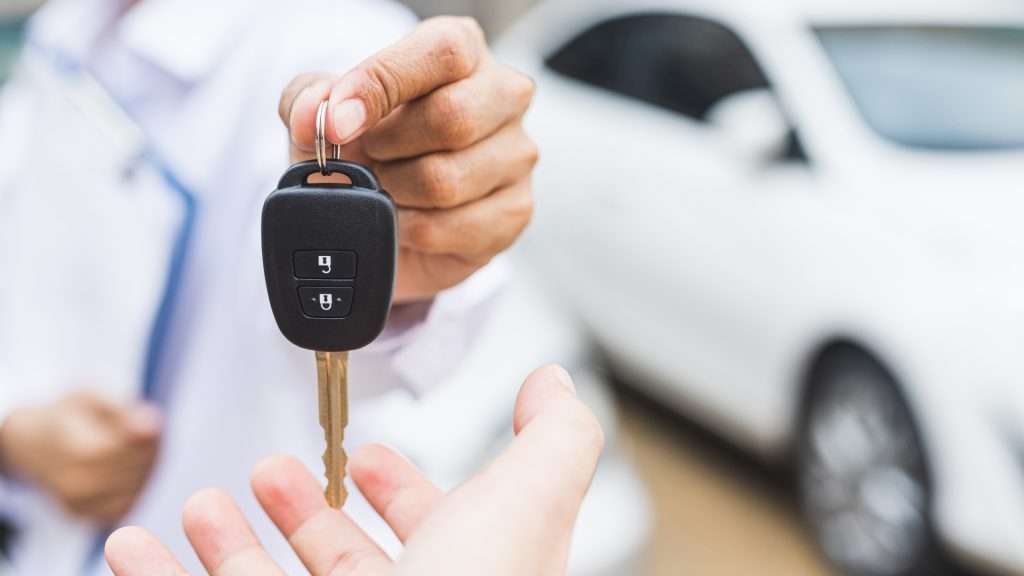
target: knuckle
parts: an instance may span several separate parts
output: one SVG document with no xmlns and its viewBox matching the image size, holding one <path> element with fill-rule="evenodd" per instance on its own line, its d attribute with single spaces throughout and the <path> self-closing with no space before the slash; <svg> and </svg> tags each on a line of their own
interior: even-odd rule
<svg viewBox="0 0 1024 576">
<path fill-rule="evenodd" d="M 376 59 L 371 63 L 363 66 L 361 72 L 367 81 L 362 84 L 365 88 L 360 96 L 383 116 L 385 112 L 394 108 L 402 101 L 402 82 L 396 66 L 389 59 L 381 57 Z"/>
<path fill-rule="evenodd" d="M 326 573 L 332 575 L 353 574 L 362 573 L 377 558 L 377 554 L 376 550 L 366 547 L 359 547 L 355 548 L 339 550 Z"/>
<path fill-rule="evenodd" d="M 440 245 L 440 228 L 435 219 L 428 216 L 418 216 L 411 224 L 408 228 L 409 242 L 419 250 L 429 252 L 435 251 Z"/>
<path fill-rule="evenodd" d="M 524 186 L 519 188 L 514 198 L 510 204 L 506 218 L 516 223 L 512 230 L 513 241 L 523 231 L 532 218 L 535 208 L 535 199 L 530 186 Z"/>
<path fill-rule="evenodd" d="M 441 155 L 435 155 L 421 160 L 421 166 L 423 171 L 424 193 L 431 206 L 442 208 L 449 207 L 457 203 L 460 176 L 457 164 L 446 157 Z"/>
<path fill-rule="evenodd" d="M 536 83 L 532 78 L 519 72 L 513 71 L 508 84 L 511 99 L 516 103 L 521 111 L 527 110 L 531 104 L 536 92 Z"/>
<path fill-rule="evenodd" d="M 527 164 L 531 171 L 540 162 L 540 149 L 536 142 L 528 136 L 525 136 L 525 148 L 524 153 Z"/>
<path fill-rule="evenodd" d="M 470 18 L 445 17 L 441 19 L 441 33 L 437 42 L 435 56 L 451 77 L 463 78 L 469 76 L 476 68 L 478 57 L 483 41 L 483 33 L 476 21 Z"/>
<path fill-rule="evenodd" d="M 527 191 L 522 195 L 517 207 L 518 208 L 516 212 L 520 220 L 521 224 L 518 231 L 520 234 L 532 219 L 536 206 L 535 198 L 532 192 L 532 188 L 527 188 Z"/>
<path fill-rule="evenodd" d="M 504 215 L 509 224 L 504 232 L 495 236 L 494 240 L 489 247 L 489 255 L 492 256 L 507 249 L 513 245 L 525 230 L 531 221 L 535 208 L 534 196 L 529 191 L 518 195 Z"/>
<path fill-rule="evenodd" d="M 438 93 L 436 111 L 432 122 L 434 131 L 448 144 L 453 147 L 462 147 L 472 143 L 474 135 L 473 124 L 470 117 L 471 95 L 466 91 L 452 88 Z"/>
</svg>

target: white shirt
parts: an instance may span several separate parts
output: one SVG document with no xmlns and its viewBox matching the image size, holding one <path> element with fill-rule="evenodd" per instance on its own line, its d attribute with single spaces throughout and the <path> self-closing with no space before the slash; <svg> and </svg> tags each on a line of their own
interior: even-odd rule
<svg viewBox="0 0 1024 576">
<path fill-rule="evenodd" d="M 303 570 L 250 494 L 247 474 L 258 460 L 278 451 L 295 455 L 319 472 L 323 440 L 316 417 L 314 356 L 287 343 L 276 328 L 267 303 L 259 249 L 259 216 L 262 203 L 287 165 L 287 135 L 275 112 L 282 87 L 297 73 L 321 70 L 342 72 L 410 30 L 415 18 L 403 8 L 386 0 L 304 0 L 245 2 L 241 0 L 145 0 L 124 14 L 119 0 L 52 0 L 32 21 L 25 58 L 0 100 L 0 271 L 0 416 L 21 403 L 50 400 L 83 385 L 123 398 L 138 397 L 151 336 L 160 333 L 154 382 L 165 406 L 166 427 L 157 467 L 147 489 L 126 522 L 151 528 L 195 573 L 201 572 L 180 529 L 180 507 L 192 492 L 206 486 L 222 486 L 238 499 L 262 541 L 290 574 Z M 383 439 L 401 448 L 403 435 L 422 445 L 423 430 L 403 430 L 393 411 L 377 410 L 393 396 L 422 397 L 456 367 L 504 277 L 493 265 L 427 304 L 396 310 L 381 340 L 351 356 L 352 407 L 347 446 Z M 0 506 L 15 517 L 19 532 L 13 559 L 19 574 L 77 575 L 96 538 L 97 528 L 72 520 L 36 489 L 9 483 L 0 494 Z M 196 207 L 194 225 L 179 273 L 170 278 L 173 256 L 187 212 L 183 194 L 191 195 Z M 356 493 L 346 508 L 386 544 L 395 545 L 388 531 Z M 75 67 L 88 69 L 120 104 L 114 111 L 88 97 Z M 153 329 L 166 294 L 174 293 L 165 329 Z M 156 154 L 139 160 L 147 147 Z M 181 181 L 184 193 L 168 184 Z M 94 572 L 108 573 L 101 561 Z"/>
</svg>

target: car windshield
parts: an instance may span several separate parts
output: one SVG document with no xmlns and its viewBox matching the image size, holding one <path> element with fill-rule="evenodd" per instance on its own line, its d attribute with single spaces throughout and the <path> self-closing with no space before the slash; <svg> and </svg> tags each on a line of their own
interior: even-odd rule
<svg viewBox="0 0 1024 576">
<path fill-rule="evenodd" d="M 1024 28 L 998 27 L 831 27 L 817 29 L 816 33 L 867 123 L 885 138 L 910 147 L 955 150 L 986 150 L 1024 147 Z"/>
</svg>

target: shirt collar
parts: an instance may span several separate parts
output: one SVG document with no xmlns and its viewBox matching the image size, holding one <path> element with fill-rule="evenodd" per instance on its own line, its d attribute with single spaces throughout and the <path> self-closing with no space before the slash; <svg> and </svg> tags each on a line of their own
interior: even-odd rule
<svg viewBox="0 0 1024 576">
<path fill-rule="evenodd" d="M 246 10 L 242 0 L 142 0 L 124 13 L 128 0 L 50 0 L 33 19 L 29 32 L 34 41 L 45 46 L 58 49 L 80 62 L 87 62 L 101 35 L 112 32 L 124 47 L 184 82 L 194 82 L 203 78 L 223 60 L 240 32 Z"/>
</svg>

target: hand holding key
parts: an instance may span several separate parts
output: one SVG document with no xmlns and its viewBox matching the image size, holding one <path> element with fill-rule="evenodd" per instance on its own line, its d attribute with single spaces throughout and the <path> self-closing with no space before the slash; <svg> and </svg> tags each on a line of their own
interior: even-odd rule
<svg viewBox="0 0 1024 576">
<path fill-rule="evenodd" d="M 597 464 L 602 446 L 602 432 L 592 413 L 575 397 L 571 381 L 561 369 L 551 367 L 538 370 L 527 379 L 517 400 L 514 419 L 515 441 L 489 465 L 450 494 L 442 493 L 403 458 L 380 446 L 368 446 L 353 457 L 354 482 L 406 546 L 399 560 L 393 563 L 345 513 L 328 509 L 315 480 L 296 460 L 273 457 L 257 467 L 252 476 L 252 488 L 265 511 L 280 529 L 312 576 L 393 576 L 406 575 L 487 576 L 564 575 L 574 521 Z M 224 492 L 207 489 L 192 497 L 185 506 L 183 526 L 201 562 L 213 576 L 284 575 L 262 548 L 238 508 Z M 184 574 L 183 568 L 153 536 L 141 528 L 123 528 L 109 538 L 105 554 L 115 576 L 149 576 L 155 574 Z"/>
<path fill-rule="evenodd" d="M 343 482 L 347 459 L 343 448 L 344 430 L 348 422 L 347 379 L 348 351 L 368 345 L 383 330 L 391 305 L 394 280 L 396 243 L 395 209 L 391 198 L 380 187 L 372 172 L 360 165 L 329 158 L 341 152 L 335 148 L 330 155 L 323 135 L 326 102 L 320 105 L 317 123 L 317 160 L 294 164 L 283 175 L 276 190 L 265 200 L 261 223 L 264 272 L 272 311 L 282 334 L 295 345 L 316 351 L 319 421 L 324 431 L 326 447 L 323 457 L 327 481 L 326 496 L 331 507 L 341 508 L 347 498 Z M 322 175 L 342 174 L 350 183 L 310 183 L 309 178 L 318 172 Z"/>
<path fill-rule="evenodd" d="M 531 173 L 538 157 L 537 148 L 523 130 L 522 119 L 533 97 L 533 83 L 529 78 L 493 60 L 479 27 L 471 19 L 446 17 L 427 20 L 401 42 L 376 54 L 345 75 L 309 74 L 297 77 L 282 94 L 279 111 L 291 134 L 293 162 L 314 157 L 315 119 L 320 102 L 330 100 L 330 111 L 326 119 L 326 135 L 332 143 L 345 144 L 344 157 L 370 167 L 399 206 L 399 251 L 395 295 L 396 302 L 427 298 L 460 282 L 512 244 L 526 226 L 532 213 Z"/>
</svg>

